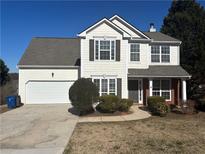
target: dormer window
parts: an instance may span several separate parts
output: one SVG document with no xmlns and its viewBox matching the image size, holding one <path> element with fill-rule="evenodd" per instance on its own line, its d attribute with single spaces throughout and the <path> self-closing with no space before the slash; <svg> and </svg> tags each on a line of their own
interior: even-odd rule
<svg viewBox="0 0 205 154">
<path fill-rule="evenodd" d="M 95 59 L 98 60 L 114 60 L 115 58 L 115 41 L 113 40 L 95 40 Z"/>
</svg>

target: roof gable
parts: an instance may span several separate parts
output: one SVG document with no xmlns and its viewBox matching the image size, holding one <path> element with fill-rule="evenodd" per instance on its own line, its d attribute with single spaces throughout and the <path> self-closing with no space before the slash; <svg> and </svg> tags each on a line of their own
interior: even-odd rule
<svg viewBox="0 0 205 154">
<path fill-rule="evenodd" d="M 89 27 L 85 30 L 83 31 L 79 34 L 78 35 L 78 36 L 83 37 L 85 37 L 87 33 L 88 33 L 90 32 L 104 23 L 106 24 L 121 34 L 125 37 L 130 37 L 130 35 L 125 31 L 110 21 L 108 19 L 104 18 L 103 19 L 99 21 L 93 25 Z"/>
<path fill-rule="evenodd" d="M 120 24 L 116 25 L 122 28 L 125 26 L 126 27 L 133 33 L 134 33 L 141 38 L 147 39 L 151 39 L 149 37 L 135 27 L 130 24 L 126 21 L 117 15 L 115 15 L 109 19 L 110 21 L 116 24 L 117 24 L 118 21 Z M 128 30 L 127 32 L 129 33 Z M 121 26 L 122 24 L 123 26 Z"/>
</svg>

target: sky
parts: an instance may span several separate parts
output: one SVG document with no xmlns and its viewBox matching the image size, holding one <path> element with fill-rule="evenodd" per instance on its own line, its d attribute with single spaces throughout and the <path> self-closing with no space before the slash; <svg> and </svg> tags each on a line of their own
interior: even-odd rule
<svg viewBox="0 0 205 154">
<path fill-rule="evenodd" d="M 76 37 L 78 33 L 79 33 L 96 22 L 105 17 L 109 18 L 116 14 L 122 17 L 127 21 L 142 31 L 148 31 L 150 23 L 154 23 L 158 32 L 163 22 L 164 17 L 168 14 L 168 10 L 171 5 L 171 1 L 152 1 L 110 1 L 103 1 L 99 2 L 95 1 L 74 1 L 76 2 L 68 1 L 1 1 L 1 36 L 0 40 L 1 42 L 0 47 L 1 57 L 5 62 L 7 66 L 10 70 L 10 72 L 18 72 L 17 65 L 22 55 L 33 37 Z M 198 2 L 205 7 L 205 0 L 203 1 Z"/>
</svg>

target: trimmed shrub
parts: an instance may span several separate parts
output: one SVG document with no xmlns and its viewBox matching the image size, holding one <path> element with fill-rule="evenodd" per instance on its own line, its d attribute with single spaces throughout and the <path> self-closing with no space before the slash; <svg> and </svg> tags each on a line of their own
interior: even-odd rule
<svg viewBox="0 0 205 154">
<path fill-rule="evenodd" d="M 122 112 L 128 112 L 130 108 L 133 104 L 133 100 L 129 99 L 121 99 L 118 106 L 118 110 Z"/>
<path fill-rule="evenodd" d="M 128 112 L 130 108 L 133 104 L 133 100 L 129 99 L 120 99 L 119 97 L 112 95 L 104 95 L 106 96 L 102 96 L 99 98 L 99 102 L 101 102 L 96 106 L 96 110 L 103 113 L 113 113 L 117 111 L 126 112 Z"/>
<path fill-rule="evenodd" d="M 93 105 L 94 102 L 97 102 L 99 94 L 98 89 L 94 83 L 89 79 L 83 78 L 76 80 L 75 82 L 71 87 L 69 91 L 69 97 L 71 101 L 71 103 L 75 109 L 79 112 L 79 115 L 82 115 L 94 112 Z"/>
<path fill-rule="evenodd" d="M 148 108 L 153 115 L 165 116 L 170 110 L 168 105 L 165 103 L 165 99 L 163 97 L 157 96 L 150 96 L 152 97 L 148 97 Z"/>
<path fill-rule="evenodd" d="M 120 100 L 119 97 L 112 95 L 104 95 L 106 96 L 102 96 L 99 98 L 99 102 L 101 102 L 96 106 L 96 110 L 103 113 L 112 113 L 118 110 L 118 105 Z"/>
</svg>

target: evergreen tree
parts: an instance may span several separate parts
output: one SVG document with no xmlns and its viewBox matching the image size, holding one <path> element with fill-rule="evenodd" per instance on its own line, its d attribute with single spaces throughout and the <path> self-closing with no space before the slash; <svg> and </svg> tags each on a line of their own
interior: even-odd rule
<svg viewBox="0 0 205 154">
<path fill-rule="evenodd" d="M 5 85 L 8 80 L 9 82 L 9 77 L 8 73 L 9 71 L 8 67 L 7 67 L 2 59 L 0 59 L 0 74 L 1 74 L 0 78 L 1 86 Z"/>
<path fill-rule="evenodd" d="M 194 0 L 190 0 L 184 1 L 180 0 L 178 1 L 173 1 L 169 10 L 168 15 L 164 19 L 162 27 L 161 32 L 169 35 L 178 39 L 182 41 L 180 52 L 180 59 L 182 67 L 192 75 L 192 78 L 188 82 L 188 98 L 200 97 L 205 95 L 205 91 L 199 89 L 200 85 L 205 85 L 205 11 L 203 7 Z"/>
</svg>

